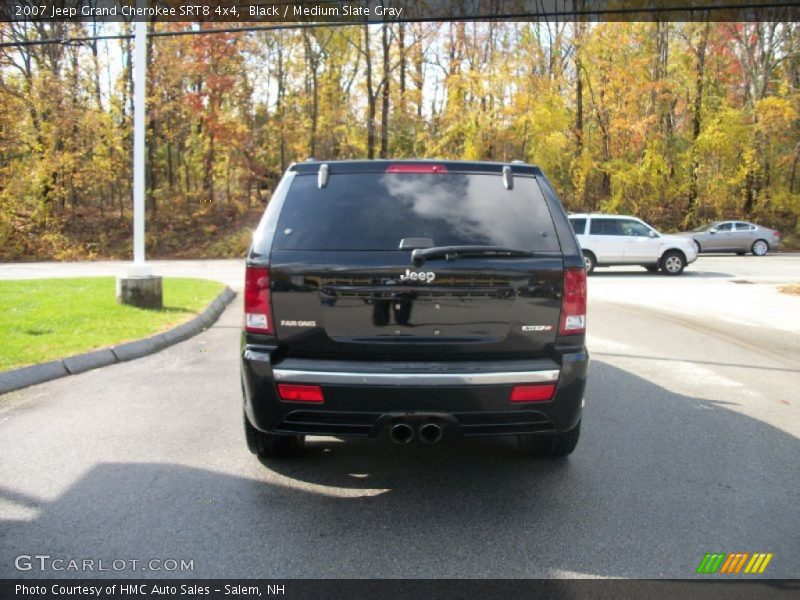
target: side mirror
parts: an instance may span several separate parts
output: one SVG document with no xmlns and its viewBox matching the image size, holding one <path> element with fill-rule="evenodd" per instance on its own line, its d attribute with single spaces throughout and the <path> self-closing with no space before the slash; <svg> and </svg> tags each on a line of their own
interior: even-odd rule
<svg viewBox="0 0 800 600">
<path fill-rule="evenodd" d="M 715 234 L 717 231 L 718 230 L 714 227 L 713 227 L 708 230 L 708 233 L 713 234 Z"/>
<path fill-rule="evenodd" d="M 648 235 L 649 235 L 650 238 L 655 238 L 659 237 L 657 233 L 651 230 Z"/>
</svg>

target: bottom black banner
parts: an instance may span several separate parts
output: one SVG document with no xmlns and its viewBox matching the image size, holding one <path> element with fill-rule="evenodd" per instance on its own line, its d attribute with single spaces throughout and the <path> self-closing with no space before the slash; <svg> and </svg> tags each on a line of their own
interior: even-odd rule
<svg viewBox="0 0 800 600">
<path fill-rule="evenodd" d="M 85 598 L 109 600 L 140 598 L 175 599 L 200 598 L 209 600 L 266 598 L 346 600 L 375 598 L 381 600 L 415 600 L 419 598 L 466 600 L 476 598 L 512 598 L 518 600 L 576 599 L 580 598 L 605 599 L 688 599 L 753 600 L 794 597 L 800 592 L 800 580 L 715 580 L 709 581 L 679 580 L 400 580 L 129 580 L 0 580 L 0 598 L 58 600 Z"/>
</svg>

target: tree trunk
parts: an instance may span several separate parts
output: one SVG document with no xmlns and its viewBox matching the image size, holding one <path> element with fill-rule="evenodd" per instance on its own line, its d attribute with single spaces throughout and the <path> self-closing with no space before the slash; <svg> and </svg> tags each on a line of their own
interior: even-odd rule
<svg viewBox="0 0 800 600">
<path fill-rule="evenodd" d="M 364 47 L 366 78 L 368 108 L 367 121 L 367 159 L 373 159 L 375 154 L 375 125 L 376 103 L 376 95 L 373 90 L 372 71 L 372 65 L 370 43 L 369 25 L 363 24 L 364 38 Z"/>
<path fill-rule="evenodd" d="M 279 140 L 280 166 L 281 173 L 285 172 L 286 168 L 286 140 L 283 109 L 283 101 L 285 90 L 285 74 L 284 65 L 283 42 L 282 35 L 278 41 L 276 50 L 277 54 L 277 87 L 276 116 L 278 120 L 280 129 Z"/>
<path fill-rule="evenodd" d="M 172 149 L 172 144 L 168 141 L 166 146 L 167 154 L 167 174 L 168 184 L 170 192 L 172 192 L 174 187 L 174 177 Z"/>
<path fill-rule="evenodd" d="M 382 26 L 383 71 L 381 114 L 381 130 L 380 153 L 380 158 L 388 158 L 389 124 L 390 92 L 390 43 L 388 35 L 388 26 L 385 22 Z"/>
<path fill-rule="evenodd" d="M 71 49 L 71 87 L 70 110 L 72 123 L 70 139 L 68 148 L 71 153 L 79 154 L 81 141 L 79 138 L 78 115 L 80 111 L 79 100 L 80 91 L 79 70 L 79 51 L 76 49 Z M 69 195 L 70 199 L 71 213 L 74 217 L 78 194 L 75 188 L 76 173 L 79 167 L 73 163 L 70 167 L 68 178 Z"/>
<path fill-rule="evenodd" d="M 701 131 L 702 103 L 704 80 L 706 50 L 710 24 L 706 23 L 703 32 L 702 37 L 695 51 L 697 63 L 695 85 L 695 94 L 692 117 L 692 155 L 690 175 L 690 182 L 687 214 L 683 223 L 687 226 L 696 215 L 697 209 L 697 183 L 699 163 L 697 144 Z"/>
<path fill-rule="evenodd" d="M 203 185 L 207 200 L 210 204 L 214 202 L 214 178 L 213 173 L 215 157 L 215 140 L 213 135 L 210 135 L 208 151 L 206 153 L 204 167 Z"/>
<path fill-rule="evenodd" d="M 672 110 L 672 103 L 667 92 L 664 88 L 668 78 L 669 40 L 669 22 L 656 21 L 656 41 L 657 53 L 654 77 L 655 89 L 655 108 L 661 133 L 668 136 L 672 134 L 673 127 Z"/>
<path fill-rule="evenodd" d="M 148 98 L 153 100 L 155 83 L 151 68 L 155 60 L 152 36 L 148 36 L 147 43 L 147 70 L 151 75 L 146 79 L 147 87 L 145 103 L 147 116 L 146 140 L 147 152 L 146 189 L 146 198 L 149 211 L 149 221 L 153 235 L 153 239 L 156 239 L 155 231 L 158 208 L 155 192 L 157 185 L 156 159 L 157 139 L 157 103 L 147 103 Z M 152 20 L 148 25 L 149 33 L 153 32 L 153 25 Z"/>
<path fill-rule="evenodd" d="M 100 77 L 100 67 L 98 53 L 98 41 L 93 39 L 90 45 L 92 55 L 93 77 L 95 102 L 98 112 L 104 112 L 102 101 Z M 98 35 L 97 21 L 93 20 L 92 30 L 94 37 Z"/>
<path fill-rule="evenodd" d="M 318 73 L 319 67 L 320 57 L 312 45 L 311 35 L 306 31 L 303 34 L 304 44 L 306 55 L 306 61 L 308 69 L 306 73 L 306 84 L 308 88 L 308 79 L 310 74 L 312 102 L 310 113 L 311 123 L 308 146 L 309 157 L 316 157 L 316 143 L 319 109 Z"/>
<path fill-rule="evenodd" d="M 574 48 L 575 80 L 575 101 L 576 105 L 575 124 L 576 156 L 581 156 L 583 149 L 584 134 L 583 93 L 582 59 L 583 23 L 576 20 L 574 24 L 575 29 Z M 577 8 L 582 9 L 582 4 Z"/>
<path fill-rule="evenodd" d="M 400 98 L 400 109 L 402 113 L 405 113 L 406 104 L 405 103 L 406 81 L 407 62 L 405 42 L 405 23 L 400 22 L 398 26 L 398 43 L 400 58 L 399 88 Z"/>
<path fill-rule="evenodd" d="M 132 62 L 133 58 L 131 37 L 126 37 L 124 43 L 124 55 L 127 57 L 125 69 L 125 73 L 126 85 L 123 91 L 123 103 L 122 116 L 124 121 L 126 114 L 133 115 L 133 97 L 134 91 Z M 126 23 L 125 30 L 125 34 L 132 35 L 132 26 Z"/>
<path fill-rule="evenodd" d="M 226 174 L 226 185 L 225 204 L 231 204 L 231 178 L 232 162 L 230 159 L 227 161 Z"/>
<path fill-rule="evenodd" d="M 425 59 L 422 41 L 424 38 L 421 24 L 418 35 L 416 38 L 416 49 L 414 55 L 414 85 L 418 96 L 416 104 L 416 115 L 418 119 L 422 118 L 423 105 L 424 99 Z"/>
<path fill-rule="evenodd" d="M 312 71 L 312 99 L 311 122 L 311 126 L 309 148 L 310 156 L 312 157 L 316 156 L 316 142 L 318 122 L 319 103 L 318 82 L 318 76 L 316 66 L 315 64 Z"/>
</svg>

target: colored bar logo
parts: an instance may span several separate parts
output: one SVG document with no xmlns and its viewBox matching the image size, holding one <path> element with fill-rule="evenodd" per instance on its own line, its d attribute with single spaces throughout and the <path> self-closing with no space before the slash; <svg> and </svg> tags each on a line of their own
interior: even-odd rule
<svg viewBox="0 0 800 600">
<path fill-rule="evenodd" d="M 696 571 L 699 574 L 713 574 L 717 573 L 724 574 L 759 574 L 764 573 L 773 556 L 773 553 L 752 553 L 741 552 L 739 553 L 706 553 Z"/>
</svg>

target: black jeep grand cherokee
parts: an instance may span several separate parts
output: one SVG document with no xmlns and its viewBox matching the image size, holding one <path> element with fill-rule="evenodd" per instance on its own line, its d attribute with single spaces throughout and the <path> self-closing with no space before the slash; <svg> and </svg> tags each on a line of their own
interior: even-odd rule
<svg viewBox="0 0 800 600">
<path fill-rule="evenodd" d="M 437 442 L 445 435 L 515 435 L 526 450 L 537 456 L 558 457 L 571 453 L 577 445 L 589 357 L 585 346 L 586 276 L 580 248 L 560 202 L 539 168 L 530 165 L 447 161 L 368 161 L 308 162 L 291 166 L 277 187 L 253 239 L 246 262 L 245 317 L 241 357 L 246 437 L 250 450 L 260 456 L 289 456 L 301 448 L 305 435 L 376 436 L 387 433 L 396 443 Z"/>
</svg>

